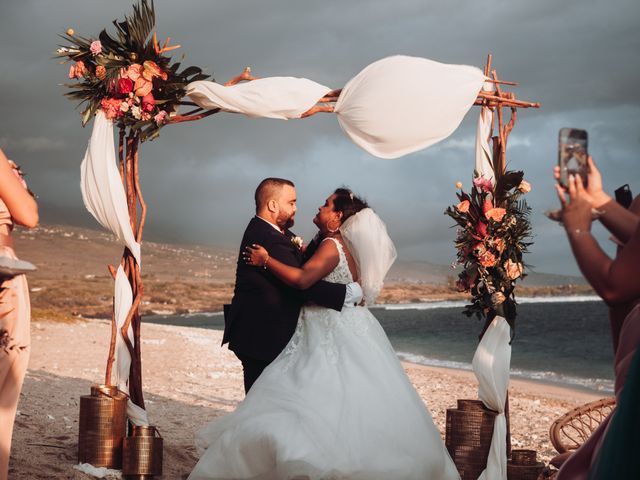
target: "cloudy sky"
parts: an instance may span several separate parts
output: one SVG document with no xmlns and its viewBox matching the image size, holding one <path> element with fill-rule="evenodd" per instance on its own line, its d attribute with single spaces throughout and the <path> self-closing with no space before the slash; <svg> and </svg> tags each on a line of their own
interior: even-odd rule
<svg viewBox="0 0 640 480">
<path fill-rule="evenodd" d="M 640 2 L 633 0 L 597 1 L 593 0 L 484 1 L 364 0 L 314 2 L 298 0 L 156 1 L 158 36 L 182 45 L 186 63 L 201 66 L 222 83 L 250 66 L 256 76 L 300 76 L 337 89 L 371 62 L 392 54 L 408 54 L 450 63 L 483 66 L 489 51 L 501 78 L 522 83 L 515 91 L 519 98 L 542 102 L 542 110 L 521 110 L 507 153 L 511 168 L 524 170 L 534 189 L 529 196 L 536 242 L 528 259 L 540 272 L 577 274 L 563 231 L 544 217 L 542 212 L 557 205 L 550 172 L 557 159 L 557 131 L 564 126 L 588 129 L 591 151 L 602 170 L 608 191 L 628 182 L 635 193 L 640 193 L 640 28 Z M 386 221 L 402 258 L 448 264 L 454 259 L 452 222 L 441 213 L 454 200 L 455 181 L 469 182 L 473 166 L 473 145 L 478 109 L 473 107 L 456 133 L 435 147 L 395 160 L 378 160 L 359 149 L 343 135 L 334 116 L 326 114 L 296 121 L 258 120 L 222 113 L 199 122 L 169 126 L 156 141 L 143 145 L 140 158 L 142 189 L 150 209 L 144 236 L 147 240 L 236 246 L 253 211 L 252 196 L 257 183 L 266 176 L 290 177 L 298 186 L 299 208 L 295 230 L 306 237 L 313 235 L 312 216 L 327 195 L 337 186 L 346 185 L 365 197 Z M 42 222 L 98 226 L 83 207 L 79 185 L 79 168 L 91 127 L 83 129 L 74 104 L 62 96 L 68 68 L 51 59 L 61 33 L 70 27 L 83 36 L 94 36 L 130 11 L 131 1 L 43 0 L 0 1 L 0 57 L 3 63 L 0 79 L 0 146 L 27 171 L 30 185 L 39 196 Z M 598 227 L 598 237 L 607 243 L 605 234 Z"/>
</svg>

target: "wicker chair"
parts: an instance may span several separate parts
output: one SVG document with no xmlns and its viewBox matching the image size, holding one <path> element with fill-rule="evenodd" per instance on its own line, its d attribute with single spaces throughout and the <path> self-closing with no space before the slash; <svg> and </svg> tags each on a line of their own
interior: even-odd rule
<svg viewBox="0 0 640 480">
<path fill-rule="evenodd" d="M 549 462 L 558 469 L 573 452 L 582 445 L 612 411 L 615 407 L 616 402 L 614 397 L 608 397 L 600 400 L 594 401 L 578 407 L 568 412 L 554 422 L 550 429 L 550 438 L 551 442 L 559 454 Z"/>
</svg>

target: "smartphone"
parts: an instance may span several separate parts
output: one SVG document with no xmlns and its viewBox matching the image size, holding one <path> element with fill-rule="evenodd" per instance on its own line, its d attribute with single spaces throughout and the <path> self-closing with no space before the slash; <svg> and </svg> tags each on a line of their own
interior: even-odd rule
<svg viewBox="0 0 640 480">
<path fill-rule="evenodd" d="M 615 197 L 616 201 L 624 207 L 628 209 L 632 202 L 632 194 L 629 185 L 625 184 L 615 190 Z"/>
<path fill-rule="evenodd" d="M 588 156 L 588 135 L 586 130 L 571 128 L 562 128 L 559 132 L 558 154 L 559 154 L 558 164 L 560 169 L 560 184 L 566 187 L 568 184 L 568 179 L 570 175 L 580 175 L 583 183 L 586 187 L 588 179 L 589 169 L 587 158 Z"/>
</svg>

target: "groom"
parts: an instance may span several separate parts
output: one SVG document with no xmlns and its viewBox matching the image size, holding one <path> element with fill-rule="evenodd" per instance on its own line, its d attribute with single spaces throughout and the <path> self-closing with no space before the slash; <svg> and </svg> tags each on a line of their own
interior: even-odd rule
<svg viewBox="0 0 640 480">
<path fill-rule="evenodd" d="M 296 192 L 294 184 L 288 180 L 277 178 L 267 178 L 258 185 L 255 194 L 256 216 L 251 219 L 245 231 L 241 244 L 237 264 L 235 289 L 231 305 L 225 305 L 225 329 L 222 344 L 229 343 L 229 349 L 236 354 L 243 366 L 245 392 L 249 391 L 252 385 L 262 372 L 282 351 L 294 333 L 302 305 L 308 301 L 339 311 L 345 306 L 352 306 L 362 300 L 362 291 L 358 283 L 338 284 L 321 281 L 305 291 L 293 289 L 269 273 L 266 269 L 248 266 L 242 258 L 246 247 L 255 244 L 262 245 L 272 257 L 290 266 L 301 267 L 305 260 L 302 250 L 292 241 L 294 234 L 287 229 L 293 226 L 296 209 Z"/>
</svg>

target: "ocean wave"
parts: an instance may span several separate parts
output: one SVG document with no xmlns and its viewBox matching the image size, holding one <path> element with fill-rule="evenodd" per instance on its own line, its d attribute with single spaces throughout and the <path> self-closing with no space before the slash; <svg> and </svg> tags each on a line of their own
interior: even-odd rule
<svg viewBox="0 0 640 480">
<path fill-rule="evenodd" d="M 543 382 L 566 387 L 585 389 L 605 394 L 612 394 L 614 390 L 614 381 L 609 379 L 576 377 L 550 371 L 535 371 L 512 368 L 510 371 L 511 378 L 518 378 Z M 421 355 L 405 352 L 396 352 L 399 359 L 412 363 L 428 366 L 471 371 L 473 366 L 469 363 L 444 360 L 426 357 Z"/>
<path fill-rule="evenodd" d="M 462 308 L 470 302 L 463 300 L 435 300 L 430 302 L 395 304 L 376 304 L 371 308 L 389 310 L 426 310 L 448 308 Z M 547 303 L 560 303 L 583 302 L 590 302 L 601 301 L 601 298 L 595 295 L 577 295 L 573 296 L 570 295 L 566 296 L 525 297 L 518 297 L 516 301 L 520 304 Z"/>
</svg>

